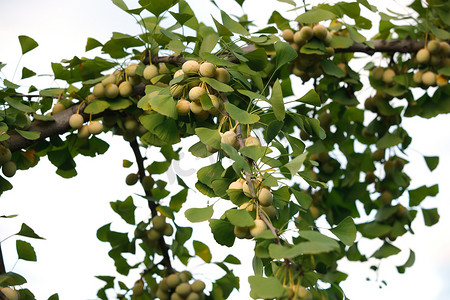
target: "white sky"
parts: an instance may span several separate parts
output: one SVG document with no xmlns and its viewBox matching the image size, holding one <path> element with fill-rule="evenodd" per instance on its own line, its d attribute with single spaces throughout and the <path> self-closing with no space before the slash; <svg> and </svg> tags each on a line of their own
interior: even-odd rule
<svg viewBox="0 0 450 300">
<path fill-rule="evenodd" d="M 22 222 L 27 224 L 47 240 L 29 240 L 37 251 L 38 262 L 16 261 L 14 237 L 1 243 L 7 269 L 23 274 L 30 283 L 25 286 L 32 290 L 38 299 L 46 299 L 57 291 L 62 299 L 95 299 L 95 295 L 102 283 L 93 276 L 115 274 L 112 260 L 107 256 L 108 245 L 97 240 L 96 229 L 111 221 L 117 231 L 128 230 L 110 208 L 109 201 L 123 200 L 129 195 L 140 191 L 124 185 L 124 178 L 131 171 L 122 168 L 122 159 L 134 160 L 131 149 L 118 137 L 103 134 L 102 138 L 112 144 L 107 153 L 97 159 L 76 157 L 78 177 L 68 180 L 56 176 L 54 167 L 44 158 L 34 169 L 19 172 L 11 181 L 15 188 L 0 197 L 0 215 L 20 214 L 16 219 L 0 219 L 0 240 L 18 231 Z M 368 271 L 370 265 L 346 264 L 341 269 L 350 273 L 349 279 L 342 285 L 351 299 L 443 299 L 449 291 L 445 284 L 450 282 L 450 243 L 447 229 L 450 225 L 449 186 L 446 181 L 448 177 L 446 172 L 450 167 L 450 141 L 441 132 L 450 125 L 446 115 L 429 120 L 415 119 L 403 121 L 413 140 L 409 153 L 412 163 L 406 167 L 412 179 L 412 188 L 425 184 L 440 183 L 440 194 L 434 199 L 424 201 L 424 207 L 440 207 L 441 222 L 431 228 L 424 228 L 420 212 L 414 227 L 416 236 L 400 238 L 397 245 L 406 251 L 381 265 L 379 279 L 388 281 L 388 286 L 380 290 L 374 282 L 366 282 L 367 275 L 374 279 L 374 273 Z M 104 43 L 114 31 L 132 34 L 138 32 L 134 19 L 114 6 L 109 0 L 52 1 L 48 0 L 38 1 L 27 0 L 3 1 L 0 11 L 0 61 L 9 64 L 3 70 L 9 80 L 25 85 L 36 83 L 31 81 L 18 82 L 23 65 L 40 74 L 51 74 L 50 63 L 77 56 L 92 56 L 100 54 L 94 51 L 83 53 L 87 38 L 92 37 Z M 260 25 L 270 14 L 269 5 L 274 5 L 281 13 L 288 6 L 275 1 L 247 0 L 244 7 L 252 20 L 258 18 Z M 182 174 L 191 187 L 195 182 L 195 170 L 209 161 L 191 158 L 189 164 L 184 160 L 172 167 L 171 173 Z M 27 35 L 39 42 L 39 47 L 23 57 L 16 76 L 11 78 L 21 53 L 17 35 Z M 250 275 L 249 258 L 236 251 L 235 254 L 246 264 L 241 268 L 236 269 L 235 273 L 241 276 L 242 293 L 238 299 L 247 299 L 248 292 L 246 276 Z M 190 1 L 198 15 L 206 22 L 210 22 L 209 15 L 212 5 L 206 0 Z M 416 264 L 403 275 L 396 274 L 395 266 L 406 262 L 409 247 L 416 251 Z M 433 173 L 429 172 L 420 155 L 441 155 L 441 165 Z M 193 261 L 194 273 L 199 279 L 218 278 L 198 261 Z M 217 1 L 223 10 L 239 15 L 240 11 L 233 1 Z M 190 204 L 199 207 L 206 205 L 206 198 L 190 190 Z M 223 259 L 226 255 L 224 247 L 214 247 L 213 260 Z M 39 83 L 42 88 L 53 84 L 51 78 L 43 77 Z M 196 229 L 195 235 L 197 239 L 207 243 L 204 232 Z M 253 248 L 252 242 L 239 241 L 238 248 Z M 145 207 L 145 202 L 134 196 L 136 206 Z M 368 254 L 375 249 L 373 244 L 367 243 Z M 174 177 L 162 178 L 171 182 Z M 134 282 L 135 276 L 127 282 Z"/>
</svg>

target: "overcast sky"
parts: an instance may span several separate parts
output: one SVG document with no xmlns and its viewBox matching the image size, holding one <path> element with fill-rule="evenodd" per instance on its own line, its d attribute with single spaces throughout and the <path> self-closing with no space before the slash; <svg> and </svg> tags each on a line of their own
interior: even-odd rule
<svg viewBox="0 0 450 300">
<path fill-rule="evenodd" d="M 7 269 L 23 274 L 30 283 L 25 286 L 32 290 L 38 299 L 46 299 L 57 291 L 62 299 L 95 299 L 96 290 L 103 284 L 93 276 L 114 274 L 113 262 L 107 257 L 108 246 L 98 241 L 95 235 L 97 229 L 107 223 L 112 222 L 116 230 L 128 230 L 110 208 L 109 201 L 124 200 L 127 196 L 140 191 L 124 185 L 124 178 L 131 171 L 122 168 L 122 159 L 133 160 L 132 150 L 119 138 L 104 133 L 101 137 L 113 145 L 107 153 L 97 159 L 76 157 L 78 176 L 67 181 L 55 174 L 55 168 L 45 158 L 34 168 L 27 171 L 19 171 L 12 181 L 14 189 L 3 194 L 0 200 L 0 215 L 20 214 L 16 219 L 0 219 L 0 241 L 18 231 L 24 221 L 47 240 L 29 240 L 37 251 L 38 262 L 16 261 L 14 237 L 1 243 Z M 405 251 L 381 265 L 378 279 L 388 281 L 388 287 L 379 290 L 375 281 L 367 282 L 365 278 L 376 279 L 374 273 L 368 271 L 370 265 L 342 264 L 342 270 L 349 272 L 349 279 L 342 285 L 352 299 L 443 299 L 449 292 L 447 284 L 450 280 L 450 242 L 448 236 L 450 213 L 448 176 L 446 172 L 450 167 L 450 142 L 445 134 L 441 134 L 449 125 L 448 116 L 442 116 L 430 120 L 414 119 L 404 121 L 404 126 L 413 138 L 409 153 L 412 163 L 406 167 L 412 179 L 412 188 L 440 182 L 440 194 L 434 199 L 424 201 L 424 207 L 440 207 L 441 222 L 432 228 L 424 228 L 420 213 L 414 228 L 416 235 L 400 238 L 396 244 Z M 37 84 L 35 81 L 19 81 L 22 65 L 40 74 L 51 74 L 50 63 L 78 56 L 91 57 L 100 53 L 93 51 L 85 54 L 84 49 L 88 36 L 105 43 L 113 31 L 132 34 L 139 32 L 134 19 L 114 6 L 109 0 L 50 1 L 16 0 L 2 3 L 0 14 L 0 62 L 9 64 L 2 70 L 8 79 L 23 85 Z M 168 175 L 161 178 L 171 182 L 175 173 L 180 174 L 193 187 L 195 180 L 195 171 L 210 161 L 190 158 L 185 152 L 185 160 L 174 165 Z M 268 6 L 275 5 L 280 12 L 290 7 L 274 1 L 247 0 L 244 7 L 252 20 L 256 18 L 261 25 L 270 13 Z M 17 73 L 12 77 L 21 54 L 17 35 L 27 35 L 39 42 L 39 47 L 22 57 Z M 211 24 L 209 13 L 213 6 L 206 0 L 189 1 L 196 7 L 197 16 Z M 416 252 L 416 264 L 403 275 L 398 275 L 395 266 L 405 263 L 410 247 Z M 440 166 L 432 174 L 428 171 L 420 154 L 441 156 Z M 201 263 L 194 261 L 192 265 L 194 274 L 201 279 L 214 279 L 216 275 L 209 273 Z M 251 275 L 247 264 L 235 272 L 242 277 L 243 292 L 238 299 L 247 299 L 246 276 Z M 217 1 L 223 10 L 239 15 L 241 10 L 231 1 Z M 206 205 L 206 198 L 191 190 L 189 195 L 191 203 L 198 207 Z M 40 77 L 38 85 L 42 88 L 56 85 L 50 77 Z M 223 259 L 226 255 L 223 247 L 214 247 L 213 259 Z M 146 217 L 145 202 L 134 196 L 136 205 L 143 207 L 141 217 Z M 203 232 L 196 231 L 195 238 L 208 243 Z M 241 247 L 253 248 L 251 242 L 239 241 Z M 239 252 L 234 254 L 247 263 L 250 259 Z M 376 245 L 367 243 L 368 255 Z M 128 282 L 133 282 L 137 277 L 131 277 Z M 407 199 L 403 199 L 403 204 L 407 205 Z M 155 154 L 155 159 L 163 159 Z M 188 160 L 195 163 L 187 164 Z"/>
</svg>

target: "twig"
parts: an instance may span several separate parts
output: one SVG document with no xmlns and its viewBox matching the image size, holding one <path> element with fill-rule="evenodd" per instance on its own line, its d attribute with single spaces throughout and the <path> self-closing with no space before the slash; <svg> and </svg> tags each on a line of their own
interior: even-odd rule
<svg viewBox="0 0 450 300">
<path fill-rule="evenodd" d="M 5 268 L 3 256 L 1 246 L 1 242 L 0 244 L 0 275 L 6 273 L 6 269 Z"/>
<path fill-rule="evenodd" d="M 145 175 L 144 159 L 140 151 L 139 145 L 136 139 L 129 142 L 135 156 L 138 167 L 139 179 L 141 183 Z M 174 272 L 171 262 L 169 254 L 169 248 L 165 241 L 163 236 L 161 236 L 158 241 L 159 246 L 161 250 L 163 258 L 160 264 L 165 266 L 168 274 L 170 274 Z M 155 217 L 158 213 L 157 208 L 158 204 L 151 200 L 152 195 L 151 191 L 145 190 L 145 195 L 149 198 L 148 203 L 152 216 Z"/>
</svg>

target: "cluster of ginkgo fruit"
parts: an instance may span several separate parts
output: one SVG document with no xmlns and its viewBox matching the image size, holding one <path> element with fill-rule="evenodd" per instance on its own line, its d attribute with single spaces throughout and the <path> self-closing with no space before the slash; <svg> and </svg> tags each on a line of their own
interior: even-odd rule
<svg viewBox="0 0 450 300">
<path fill-rule="evenodd" d="M 17 168 L 16 163 L 12 160 L 12 154 L 10 150 L 2 145 L 0 145 L 0 165 L 2 169 L 2 173 L 7 177 L 12 177 L 15 175 Z"/>
<path fill-rule="evenodd" d="M 177 78 L 183 75 L 182 80 L 170 86 L 171 93 L 174 99 L 177 99 L 176 107 L 179 115 L 184 116 L 192 112 L 198 121 L 207 119 L 210 114 L 217 115 L 223 110 L 223 101 L 216 91 L 205 82 L 200 79 L 202 77 L 213 78 L 222 83 L 228 84 L 230 80 L 230 74 L 225 68 L 217 67 L 213 64 L 209 62 L 204 62 L 200 63 L 194 60 L 189 60 L 183 63 L 182 68 L 174 73 L 174 78 Z M 204 95 L 208 96 L 213 107 L 206 108 L 204 104 L 201 100 Z"/>
<path fill-rule="evenodd" d="M 415 57 L 415 61 L 418 65 L 419 69 L 414 74 L 413 79 L 415 83 L 425 88 L 432 86 L 445 87 L 448 83 L 448 79 L 445 75 L 436 73 L 436 70 L 446 67 L 450 67 L 450 45 L 446 41 L 430 40 L 425 46 L 416 53 Z"/>
<path fill-rule="evenodd" d="M 17 290 L 13 289 L 10 287 L 0 287 L 0 292 L 2 292 L 4 296 L 5 295 L 8 300 L 19 300 L 20 296 L 19 292 Z"/>
</svg>

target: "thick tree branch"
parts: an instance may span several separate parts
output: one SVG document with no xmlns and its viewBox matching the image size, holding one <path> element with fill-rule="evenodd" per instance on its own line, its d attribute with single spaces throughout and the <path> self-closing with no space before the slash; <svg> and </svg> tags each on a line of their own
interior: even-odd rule
<svg viewBox="0 0 450 300">
<path fill-rule="evenodd" d="M 0 244 L 0 275 L 6 273 L 6 269 L 5 268 L 3 256 L 1 246 L 1 242 Z"/>
<path fill-rule="evenodd" d="M 168 274 L 172 274 L 174 271 L 172 266 L 170 257 L 169 252 L 169 248 L 165 241 L 163 236 L 161 236 L 158 241 L 159 246 L 163 257 L 162 261 L 159 263 L 165 266 Z M 139 145 L 136 139 L 130 142 L 131 147 L 135 156 L 138 167 L 139 180 L 142 182 L 142 179 L 146 176 L 145 174 L 144 159 L 141 154 Z M 158 214 L 157 208 L 158 204 L 153 201 L 148 200 L 148 204 L 153 218 Z M 145 190 L 146 197 L 152 197 L 151 191 Z"/>
<path fill-rule="evenodd" d="M 361 43 L 355 43 L 348 48 L 340 49 L 335 49 L 336 52 L 343 52 L 347 53 L 352 52 L 362 52 L 367 54 L 372 55 L 377 52 L 392 53 L 414 53 L 418 51 L 424 47 L 424 42 L 407 39 L 403 40 L 377 40 L 367 41 L 373 44 L 373 48 L 372 48 L 365 44 Z"/>
</svg>

